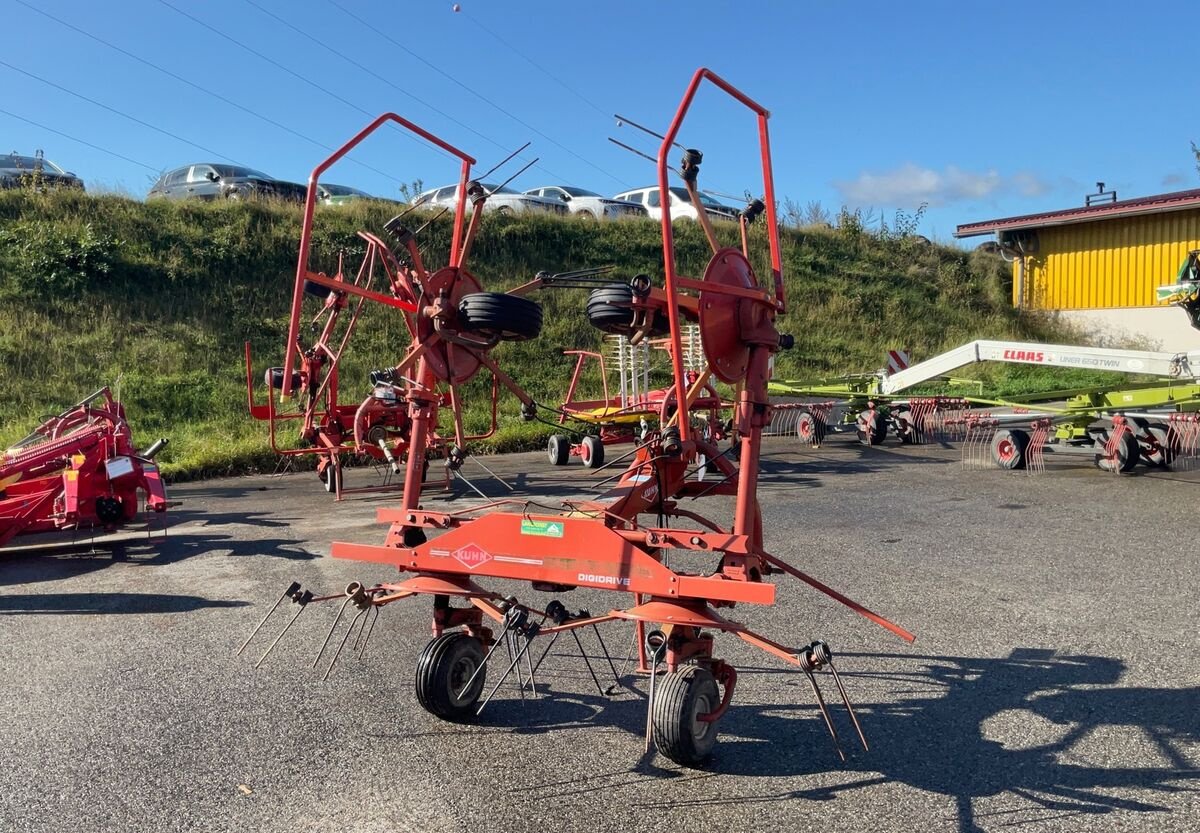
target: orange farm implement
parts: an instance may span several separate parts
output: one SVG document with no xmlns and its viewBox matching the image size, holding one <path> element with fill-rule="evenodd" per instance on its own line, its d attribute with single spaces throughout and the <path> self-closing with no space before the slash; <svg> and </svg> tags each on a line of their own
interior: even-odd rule
<svg viewBox="0 0 1200 833">
<path fill-rule="evenodd" d="M 487 194 L 479 194 L 465 234 L 466 194 L 472 193 L 471 158 L 392 113 L 381 117 L 314 171 L 310 183 L 293 311 L 293 342 L 306 279 L 354 295 L 339 279 L 313 276 L 305 271 L 317 176 L 385 121 L 396 122 L 457 156 L 463 162 L 449 266 L 427 275 L 416 262 L 403 303 L 413 322 L 414 345 L 394 374 L 404 380 L 409 445 L 404 492 L 399 507 L 378 509 L 378 519 L 391 526 L 382 544 L 333 543 L 332 556 L 395 567 L 401 577 L 376 585 L 351 584 L 343 595 L 321 597 L 293 583 L 242 646 L 246 648 L 278 608 L 293 605 L 287 627 L 313 601 L 336 598 L 355 613 L 340 643 L 365 646 L 380 607 L 414 596 L 432 597 L 433 636 L 416 663 L 416 695 L 425 710 L 445 720 L 466 719 L 480 713 L 515 670 L 523 697 L 526 684 L 537 694 L 530 644 L 607 623 L 631 622 L 649 685 L 646 743 L 680 764 L 695 765 L 710 755 L 738 682 L 737 670 L 715 654 L 716 634 L 729 634 L 804 672 L 835 744 L 838 736 L 816 679 L 832 679 L 865 746 L 827 644 L 817 641 L 796 647 L 760 635 L 729 616 L 737 604 L 772 605 L 778 588 L 769 578 L 789 574 L 910 642 L 914 636 L 767 551 L 758 499 L 760 444 L 771 410 L 766 390 L 771 356 L 792 343 L 774 324 L 785 306 L 766 109 L 709 70 L 696 71 L 657 152 L 658 186 L 665 192 L 671 172 L 680 176 L 696 205 L 701 151 L 684 147 L 681 170 L 669 165 L 682 124 L 704 81 L 751 111 L 759 139 L 763 194 L 741 214 L 742 247 L 722 247 L 703 212 L 698 218 L 713 252 L 701 277 L 685 276 L 677 267 L 669 205 L 662 210 L 662 285 L 639 280 L 621 304 L 643 338 L 661 317 L 666 321 L 675 412 L 637 442 L 610 490 L 586 500 L 508 498 L 453 512 L 432 511 L 421 506 L 421 464 L 437 408 L 445 401 L 437 387 L 464 382 L 482 366 L 515 392 L 486 351 L 503 337 L 534 335 L 538 306 L 518 296 L 484 292 L 464 264 Z M 713 378 L 738 389 L 733 409 L 737 463 L 696 430 L 690 414 Z M 488 579 L 522 580 L 538 591 L 564 593 L 580 587 L 614 591 L 624 602 L 601 614 L 571 613 L 560 600 L 533 606 L 484 587 Z M 769 277 L 761 281 L 753 266 L 745 226 L 765 210 Z M 684 327 L 686 322 L 697 322 L 706 365 L 694 380 L 685 372 Z M 290 353 L 281 373 L 282 393 L 314 384 L 303 352 Z M 707 518 L 684 500 L 723 495 L 710 506 L 733 510 L 729 520 Z M 705 482 L 689 477 L 703 458 L 716 479 Z M 499 680 L 486 680 L 499 664 Z"/>
</svg>

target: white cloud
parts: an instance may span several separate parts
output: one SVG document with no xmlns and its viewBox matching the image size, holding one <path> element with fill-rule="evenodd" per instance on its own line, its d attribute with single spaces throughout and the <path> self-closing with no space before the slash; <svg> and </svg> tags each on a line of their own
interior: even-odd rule
<svg viewBox="0 0 1200 833">
<path fill-rule="evenodd" d="M 1025 197 L 1039 196 L 1050 190 L 1051 185 L 1032 173 L 1022 172 L 1005 177 L 995 170 L 972 172 L 950 165 L 939 171 L 907 163 L 896 169 L 879 173 L 864 171 L 854 180 L 833 182 L 847 203 L 852 205 L 905 206 L 914 207 L 922 203 L 934 206 L 968 200 L 977 200 L 988 196 L 1006 192 L 1014 192 Z"/>
</svg>

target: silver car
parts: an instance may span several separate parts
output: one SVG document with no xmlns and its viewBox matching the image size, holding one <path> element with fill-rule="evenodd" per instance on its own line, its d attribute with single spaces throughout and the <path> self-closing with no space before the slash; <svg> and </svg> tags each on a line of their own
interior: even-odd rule
<svg viewBox="0 0 1200 833">
<path fill-rule="evenodd" d="M 640 205 L 630 202 L 606 198 L 599 194 L 580 188 L 569 186 L 545 186 L 525 191 L 526 195 L 561 201 L 572 214 L 589 219 L 616 219 L 630 217 L 648 217 L 647 210 Z"/>
<path fill-rule="evenodd" d="M 647 186 L 618 194 L 613 199 L 629 201 L 644 206 L 649 216 L 655 220 L 662 220 L 662 204 L 658 186 Z M 672 187 L 668 189 L 670 197 L 670 211 L 673 220 L 684 219 L 696 220 L 698 216 L 697 208 L 692 204 L 688 191 L 682 187 Z M 699 197 L 707 216 L 712 220 L 737 222 L 738 210 L 721 203 L 701 192 Z"/>
<path fill-rule="evenodd" d="M 484 206 L 484 213 L 493 212 L 503 214 L 516 214 L 542 211 L 566 216 L 567 212 L 567 205 L 560 201 L 522 194 L 509 188 L 487 183 L 479 183 L 489 194 Z M 413 205 L 418 206 L 455 208 L 457 200 L 458 185 L 451 185 L 426 191 L 418 195 L 413 201 Z M 468 199 L 467 210 L 471 210 L 471 204 Z"/>
</svg>

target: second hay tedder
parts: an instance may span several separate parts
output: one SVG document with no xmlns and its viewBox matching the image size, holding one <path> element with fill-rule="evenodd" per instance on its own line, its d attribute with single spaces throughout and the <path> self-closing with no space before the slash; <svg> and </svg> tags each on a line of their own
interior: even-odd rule
<svg viewBox="0 0 1200 833">
<path fill-rule="evenodd" d="M 434 716 L 455 721 L 477 715 L 511 674 L 536 693 L 530 647 L 535 641 L 621 621 L 633 624 L 642 672 L 651 675 L 646 735 L 666 757 L 689 766 L 709 757 L 738 682 L 737 669 L 716 655 L 714 634 L 730 634 L 805 672 L 835 745 L 837 734 L 817 683 L 818 671 L 829 671 L 861 739 L 865 742 L 826 643 L 791 646 L 752 631 L 728 616 L 737 604 L 771 605 L 778 587 L 767 578 L 786 573 L 909 641 L 914 636 L 767 551 L 758 495 L 760 441 L 772 415 L 766 388 L 772 354 L 791 345 L 774 324 L 785 305 L 766 109 L 712 72 L 701 68 L 692 78 L 657 154 L 658 185 L 665 191 L 670 173 L 680 176 L 696 203 L 701 153 L 675 143 L 697 91 L 706 81 L 751 111 L 758 132 L 763 196 L 755 212 L 742 213 L 742 248 L 722 247 L 704 214 L 699 219 L 713 252 L 701 278 L 684 276 L 677 267 L 669 206 L 662 216 L 663 270 L 661 287 L 639 279 L 616 306 L 642 338 L 665 320 L 672 369 L 674 410 L 637 440 L 612 488 L 590 499 L 510 498 L 454 512 L 430 511 L 421 505 L 422 466 L 440 405 L 460 412 L 453 388 L 484 367 L 530 409 L 533 405 L 487 354 L 493 345 L 516 334 L 495 323 L 478 327 L 476 308 L 505 309 L 504 321 L 539 318 L 536 303 L 512 294 L 486 293 L 464 265 L 487 196 L 480 194 L 468 226 L 465 221 L 472 158 L 392 113 L 380 117 L 314 171 L 309 186 L 289 345 L 294 344 L 306 279 L 359 298 L 363 292 L 307 272 L 316 181 L 322 172 L 384 122 L 395 122 L 456 156 L 463 164 L 448 266 L 428 274 L 413 256 L 411 288 L 391 292 L 412 321 L 413 345 L 391 376 L 403 392 L 407 421 L 404 493 L 399 507 L 378 509 L 378 520 L 391 525 L 382 545 L 333 543 L 332 556 L 394 567 L 400 578 L 372 585 L 352 583 L 343 594 L 319 596 L 293 583 L 246 641 L 244 650 L 280 606 L 294 605 L 287 627 L 314 601 L 340 599 L 342 603 L 325 643 L 334 637 L 344 609 L 356 611 L 329 666 L 351 638 L 364 649 L 380 608 L 409 597 L 431 596 L 433 635 L 416 662 L 416 699 Z M 560 600 L 533 606 L 484 587 L 486 579 L 524 580 L 535 590 L 563 594 L 579 587 L 615 591 L 632 601 L 597 615 L 570 611 Z M 737 388 L 732 417 L 736 455 L 720 452 L 711 438 L 696 430 L 691 415 L 713 378 Z M 745 228 L 754 213 L 765 209 L 770 277 L 762 282 L 752 266 Z M 278 384 L 282 392 L 314 387 L 303 360 L 290 350 Z M 732 500 L 732 519 L 717 521 L 684 506 L 684 499 L 719 496 Z M 685 372 L 684 326 L 697 323 L 705 365 L 697 375 Z M 718 476 L 707 482 L 688 476 L 701 464 Z M 675 147 L 684 150 L 681 170 L 672 169 L 667 160 Z M 488 690 L 486 680 L 498 661 L 504 671 Z"/>
</svg>

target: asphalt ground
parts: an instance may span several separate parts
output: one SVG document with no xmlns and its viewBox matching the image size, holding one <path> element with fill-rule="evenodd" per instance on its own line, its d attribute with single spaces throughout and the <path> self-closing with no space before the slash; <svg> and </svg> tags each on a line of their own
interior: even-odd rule
<svg viewBox="0 0 1200 833">
<path fill-rule="evenodd" d="M 1046 475 L 961 470 L 957 451 L 937 446 L 862 448 L 836 436 L 814 451 L 780 438 L 766 441 L 761 496 L 768 549 L 917 633 L 911 646 L 798 582 L 784 578 L 774 607 L 738 607 L 732 617 L 786 644 L 830 643 L 872 748 L 861 750 L 828 675 L 821 678 L 848 760 L 838 761 L 804 675 L 730 637 L 718 638 L 718 653 L 739 667 L 739 684 L 711 765 L 695 771 L 643 751 L 646 680 L 609 699 L 600 695 L 571 642 L 560 640 L 538 673 L 540 697 L 523 701 L 506 685 L 475 725 L 443 723 L 420 709 L 413 694 L 413 663 L 429 637 L 429 602 L 409 599 L 384 609 L 363 659 L 346 651 L 327 682 L 311 666 L 337 605 L 311 606 L 260 669 L 253 664 L 285 619 L 280 612 L 243 658 L 234 655 L 241 642 L 292 579 L 326 592 L 392 578 L 389 568 L 327 558 L 331 540 L 382 542 L 374 509 L 395 502 L 395 495 L 353 496 L 335 505 L 311 474 L 231 479 L 176 486 L 168 539 L 148 547 L 135 535 L 121 561 L 100 547 L 0 555 L 0 831 L 693 831 L 697 830 L 930 831 L 1179 831 L 1200 829 L 1200 680 L 1197 551 L 1189 531 L 1200 475 L 1159 472 L 1117 477 L 1077 461 L 1052 460 Z M 585 491 L 597 477 L 579 468 L 553 470 L 539 453 L 483 460 L 526 494 Z M 561 596 L 567 607 L 601 611 L 629 603 L 627 595 L 579 590 Z M 629 626 L 610 625 L 605 643 L 621 665 L 630 645 Z M 458 496 L 431 493 L 426 505 L 467 506 L 473 498 L 460 483 Z M 464 471 L 490 495 L 503 489 L 470 461 Z M 493 582 L 535 605 L 552 598 L 523 586 Z M 593 634 L 583 638 L 598 673 L 607 668 Z M 728 500 L 704 499 L 703 510 L 723 519 Z M 370 472 L 353 471 L 347 485 L 365 483 Z"/>
</svg>

